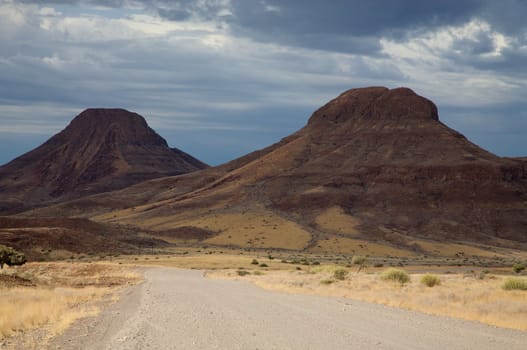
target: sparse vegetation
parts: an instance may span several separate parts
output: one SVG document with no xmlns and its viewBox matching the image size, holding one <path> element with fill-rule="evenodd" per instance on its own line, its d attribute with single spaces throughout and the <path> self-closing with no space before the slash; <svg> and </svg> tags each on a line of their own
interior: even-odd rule
<svg viewBox="0 0 527 350">
<path fill-rule="evenodd" d="M 324 279 L 320 281 L 320 284 L 325 285 L 329 285 L 335 282 L 335 280 L 330 278 L 326 278 L 328 279 Z"/>
<path fill-rule="evenodd" d="M 268 265 L 264 263 L 261 263 L 259 266 L 263 268 L 269 267 L 268 266 Z"/>
<path fill-rule="evenodd" d="M 0 245 L 0 269 L 3 269 L 4 264 L 9 266 L 13 266 L 17 265 L 19 266 L 25 264 L 27 260 L 24 254 L 8 246 Z"/>
<path fill-rule="evenodd" d="M 349 273 L 350 272 L 346 269 L 342 268 L 337 268 L 339 269 L 335 269 L 333 273 L 333 277 L 337 280 L 345 280 Z"/>
<path fill-rule="evenodd" d="M 514 277 L 508 277 L 503 283 L 502 288 L 505 290 L 520 290 L 527 291 L 527 281 L 523 279 Z"/>
<path fill-rule="evenodd" d="M 514 264 L 512 268 L 515 273 L 521 273 L 524 269 L 525 271 L 525 265 L 521 263 L 517 263 L 515 264 Z"/>
<path fill-rule="evenodd" d="M 402 285 L 406 283 L 410 282 L 410 277 L 406 271 L 399 269 L 393 268 L 389 268 L 381 273 L 380 278 L 384 281 L 390 281 L 399 283 Z"/>
<path fill-rule="evenodd" d="M 439 277 L 435 275 L 431 274 L 426 274 L 421 278 L 420 282 L 425 285 L 429 287 L 433 287 L 441 284 L 441 281 Z"/>
<path fill-rule="evenodd" d="M 251 262 L 251 264 L 256 265 L 260 264 L 259 263 L 257 259 L 253 259 Z"/>
<path fill-rule="evenodd" d="M 250 274 L 250 272 L 245 270 L 237 270 L 237 274 L 240 276 L 245 276 Z"/>
<path fill-rule="evenodd" d="M 1 274 L 5 279 L 9 277 L 17 283 L 10 285 L 0 284 L 0 311 L 0 339 L 16 334 L 21 337 L 32 337 L 27 331 L 37 328 L 46 332 L 51 336 L 60 333 L 78 318 L 94 315 L 98 312 L 96 305 L 89 303 L 113 292 L 115 287 L 129 284 L 139 280 L 139 275 L 127 269 L 113 265 L 63 262 L 65 263 L 28 264 L 15 271 L 8 271 Z M 46 344 L 40 344 L 44 349 Z"/>
<path fill-rule="evenodd" d="M 358 272 L 360 272 L 366 265 L 367 258 L 363 256 L 353 256 L 351 263 L 354 265 L 358 265 L 359 267 Z"/>
</svg>

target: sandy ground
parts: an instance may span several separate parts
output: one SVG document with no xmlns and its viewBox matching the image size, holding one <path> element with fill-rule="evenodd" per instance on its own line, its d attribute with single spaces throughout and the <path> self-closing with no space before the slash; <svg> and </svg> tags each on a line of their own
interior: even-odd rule
<svg viewBox="0 0 527 350">
<path fill-rule="evenodd" d="M 120 301 L 105 310 L 96 318 L 86 319 L 77 323 L 51 344 L 52 349 L 282 349 L 508 349 L 525 349 L 527 342 L 527 332 L 497 328 L 467 321 L 427 315 L 383 306 L 339 298 L 283 294 L 264 290 L 244 281 L 216 280 L 203 277 L 203 271 L 162 268 L 145 269 L 145 283 L 123 291 Z"/>
</svg>

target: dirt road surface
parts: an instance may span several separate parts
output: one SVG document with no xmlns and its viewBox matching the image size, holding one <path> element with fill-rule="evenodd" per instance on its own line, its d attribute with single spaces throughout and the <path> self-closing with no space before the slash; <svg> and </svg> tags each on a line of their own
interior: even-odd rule
<svg viewBox="0 0 527 350">
<path fill-rule="evenodd" d="M 141 349 L 281 349 L 476 349 L 480 350 L 491 349 L 527 349 L 527 332 L 496 328 L 477 323 L 422 314 L 373 304 L 338 298 L 283 294 L 264 290 L 243 281 L 216 280 L 205 278 L 202 271 L 161 268 L 152 268 L 144 271 L 145 282 L 124 292 L 120 300 L 105 310 L 96 319 L 86 319 L 77 323 L 52 343 L 51 349 L 110 349 L 114 350 Z"/>
</svg>

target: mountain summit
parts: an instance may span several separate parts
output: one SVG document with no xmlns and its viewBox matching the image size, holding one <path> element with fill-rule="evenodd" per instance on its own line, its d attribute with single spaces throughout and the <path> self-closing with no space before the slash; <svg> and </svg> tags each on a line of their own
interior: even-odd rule
<svg viewBox="0 0 527 350">
<path fill-rule="evenodd" d="M 0 167 L 0 192 L 2 196 L 0 203 L 0 211 L 12 212 L 25 208 L 77 197 L 84 195 L 119 189 L 141 181 L 167 175 L 177 175 L 205 168 L 205 164 L 180 150 L 169 148 L 166 141 L 148 126 L 144 118 L 138 114 L 121 109 L 87 109 L 73 119 L 67 127 L 37 148 Z"/>
</svg>

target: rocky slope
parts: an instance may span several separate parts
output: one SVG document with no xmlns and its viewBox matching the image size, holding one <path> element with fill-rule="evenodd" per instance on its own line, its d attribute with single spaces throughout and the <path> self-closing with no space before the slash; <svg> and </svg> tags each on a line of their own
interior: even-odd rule
<svg viewBox="0 0 527 350">
<path fill-rule="evenodd" d="M 389 89 L 381 87 L 348 90 L 317 110 L 304 128 L 274 145 L 219 167 L 202 171 L 191 178 L 187 176 L 163 179 L 162 184 L 147 200 L 136 202 L 143 207 L 114 212 L 110 215 L 101 215 L 96 219 L 132 224 L 155 229 L 166 229 L 191 223 L 210 227 L 212 221 L 197 221 L 189 218 L 256 211 L 270 212 L 302 225 L 312 238 L 305 247 L 315 247 L 328 237 L 359 238 L 407 246 L 414 243 L 409 237 L 439 241 L 466 241 L 496 245 L 527 241 L 527 167 L 521 159 L 500 158 L 480 148 L 440 122 L 435 104 L 406 88 Z M 124 198 L 138 189 L 130 188 L 119 194 Z M 137 185 L 151 188 L 154 183 Z M 338 228 L 336 222 L 343 222 Z"/>
<path fill-rule="evenodd" d="M 204 163 L 177 149 L 170 149 L 165 140 L 149 127 L 144 118 L 137 114 L 121 109 L 87 109 L 73 119 L 69 126 L 37 148 L 0 167 L 0 213 L 10 213 L 36 206 L 58 202 L 91 194 L 119 189 L 146 180 L 163 176 L 187 173 L 207 167 Z"/>
<path fill-rule="evenodd" d="M 497 246 L 527 249 L 527 164 L 523 158 L 501 158 L 482 149 L 439 121 L 435 104 L 406 88 L 388 89 L 380 86 L 346 91 L 313 113 L 305 127 L 273 145 L 218 167 L 209 168 L 192 174 L 151 180 L 111 193 L 88 197 L 29 213 L 44 216 L 57 214 L 90 217 L 97 221 L 133 225 L 145 229 L 165 232 L 183 227 L 197 227 L 210 233 L 205 243 L 256 248 L 280 248 L 308 250 L 315 252 L 340 252 L 402 256 L 409 251 L 423 254 L 457 256 L 463 251 L 471 254 L 493 256 L 487 249 Z M 466 249 L 451 243 L 472 244 L 475 248 Z"/>
</svg>

